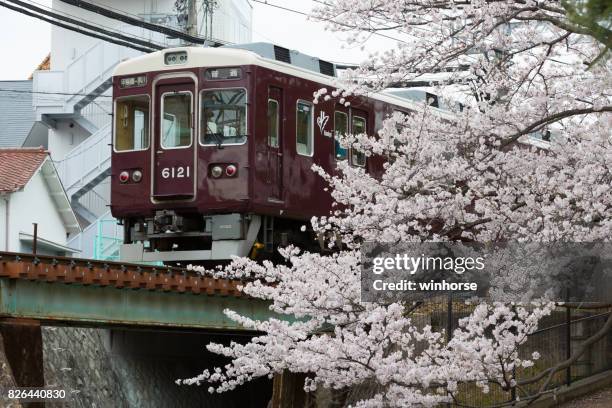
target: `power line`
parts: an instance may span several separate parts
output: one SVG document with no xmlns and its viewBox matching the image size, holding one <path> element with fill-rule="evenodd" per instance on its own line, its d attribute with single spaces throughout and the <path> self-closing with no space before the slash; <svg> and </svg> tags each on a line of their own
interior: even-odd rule
<svg viewBox="0 0 612 408">
<path fill-rule="evenodd" d="M 205 44 L 206 40 L 200 37 L 193 36 L 178 30 L 164 26 L 147 22 L 140 19 L 128 16 L 91 3 L 79 0 L 59 0 L 70 5 L 84 9 L 91 12 L 135 26 L 145 28 L 151 31 L 159 32 L 167 35 L 182 39 L 189 42 L 199 44 Z"/>
<path fill-rule="evenodd" d="M 411 80 L 413 81 L 400 81 L 393 84 L 394 85 L 404 87 L 418 87 L 431 86 L 441 81 Z M 260 0 L 251 0 L 254 2 L 269 6 L 283 10 L 308 17 L 312 17 L 308 13 L 282 6 L 270 3 Z M 432 71 L 437 73 L 442 72 L 448 72 L 463 71 L 470 67 L 466 64 L 462 64 L 458 67 L 448 68 L 443 68 Z M 407 44 L 409 43 L 407 41 L 374 31 L 369 31 L 371 34 Z M 337 69 L 353 69 L 360 66 L 357 64 L 335 63 Z M 346 24 L 336 22 L 330 19 L 314 17 L 318 20 L 331 22 L 349 28 L 354 29 L 356 28 Z M 329 4 L 316 0 L 312 0 L 322 4 L 329 6 Z M 434 31 L 423 29 L 425 31 L 432 32 Z M 429 41 L 429 42 L 433 43 L 435 42 Z"/>
<path fill-rule="evenodd" d="M 402 81 L 394 82 L 391 87 L 397 86 L 402 87 L 418 87 L 433 86 L 441 81 L 418 80 Z M 471 67 L 467 64 L 460 64 L 456 67 L 448 67 L 436 69 L 426 73 L 433 73 L 467 71 Z M 362 30 L 372 34 L 377 35 L 407 44 L 408 42 L 372 30 L 362 29 Z M 287 8 L 270 4 L 259 0 L 252 0 L 256 2 L 276 7 L 296 13 L 308 16 L 308 14 Z M 317 18 L 320 20 L 329 21 L 341 26 L 355 30 L 359 30 L 359 27 L 352 26 L 329 19 Z M 354 69 L 360 66 L 353 64 L 338 63 L 336 64 L 337 69 Z M 413 26 L 413 28 L 435 35 L 435 31 L 421 27 Z M 434 45 L 438 45 L 436 42 L 423 37 L 417 37 L 417 38 Z M 334 6 L 321 0 L 311 0 L 315 2 L 329 7 Z M 384 20 L 380 23 L 382 27 L 389 30 L 394 29 L 394 27 L 389 27 Z M 415 35 L 399 30 L 400 33 L 415 37 Z M 470 55 L 466 55 L 466 57 L 476 62 L 476 58 Z M 350 10 L 342 9 L 343 13 Z"/>
<path fill-rule="evenodd" d="M 36 94 L 51 95 L 74 96 L 90 96 L 90 94 L 76 93 L 51 92 L 39 91 L 16 90 L 8 89 L 4 89 L 0 88 L 0 92 L 8 92 L 22 94 Z M 105 97 L 112 98 L 112 95 L 108 95 L 100 94 L 102 95 L 98 95 L 98 97 Z"/>
<path fill-rule="evenodd" d="M 82 21 L 77 20 L 43 9 L 34 5 L 18 0 L 5 0 L 41 14 L 82 27 L 86 29 L 106 35 L 115 37 L 121 40 L 131 42 L 146 47 L 157 50 L 165 49 L 163 47 L 152 43 L 123 35 L 116 32 L 97 27 Z"/>
<path fill-rule="evenodd" d="M 137 19 L 142 20 L 142 19 L 141 15 L 135 14 L 128 11 L 116 8 L 109 4 L 105 4 L 101 3 L 98 1 L 92 1 L 90 0 L 88 3 L 99 6 L 99 7 L 103 7 L 109 10 L 111 10 L 121 14 L 133 17 Z"/>
<path fill-rule="evenodd" d="M 398 30 L 399 32 L 409 36 L 415 37 L 419 39 L 434 45 L 438 45 L 438 43 L 434 41 L 428 39 L 424 37 L 419 37 L 413 34 L 400 30 Z M 413 25 L 412 28 L 418 30 L 428 33 L 432 34 L 436 34 L 436 31 L 419 26 Z M 383 28 L 388 29 L 395 29 L 395 27 L 389 27 L 386 23 L 382 18 L 378 18 L 378 20 L 382 20 L 381 24 Z M 311 0 L 317 3 L 322 4 L 329 7 L 333 5 L 321 0 Z M 345 24 L 337 23 L 349 28 L 358 29 L 357 27 L 353 27 Z M 475 57 L 468 55 L 466 55 L 467 58 L 471 58 L 472 60 L 476 61 Z M 350 10 L 342 9 L 344 13 Z M 372 17 L 373 21 L 376 17 Z M 374 31 L 368 31 L 372 33 Z"/>
<path fill-rule="evenodd" d="M 99 6 L 97 7 L 102 7 L 108 10 L 116 12 L 123 16 L 130 16 L 134 18 L 138 21 L 143 21 L 142 17 L 137 14 L 131 13 L 127 11 L 113 7 L 107 4 L 101 4 L 97 1 L 88 1 L 89 4 Z M 227 45 L 232 43 L 225 41 L 218 39 L 212 38 L 202 38 L 201 39 L 207 41 L 205 42 L 213 41 L 218 44 Z M 183 31 L 176 30 L 177 32 L 185 34 Z M 249 4 L 250 8 L 253 6 Z M 199 7 L 202 8 L 202 6 Z M 169 28 L 171 27 L 166 27 Z"/>
<path fill-rule="evenodd" d="M 60 22 L 29 11 L 19 7 L 4 3 L 0 3 L 0 6 L 7 8 L 22 14 L 27 15 L 68 30 L 74 31 L 81 34 L 123 46 L 137 50 L 142 52 L 149 53 L 153 51 L 152 49 L 139 46 L 102 35 L 101 35 L 72 26 Z"/>
<path fill-rule="evenodd" d="M 121 34 L 129 36 L 130 40 L 135 37 L 141 40 L 148 41 L 156 45 L 164 46 L 163 43 L 155 42 L 144 36 L 124 31 L 119 27 L 113 27 L 88 20 L 84 19 L 83 16 L 79 15 L 72 14 L 63 10 L 58 10 L 46 5 L 33 0 L 28 0 L 28 4 L 29 3 L 33 4 L 51 12 L 55 12 L 61 15 L 66 17 L 70 17 L 84 22 L 92 25 L 98 28 L 104 29 Z"/>
<path fill-rule="evenodd" d="M 273 7 L 308 17 L 313 17 L 309 14 L 301 11 L 278 5 L 259 0 L 252 0 L 254 2 Z M 406 44 L 410 44 L 407 41 L 394 37 L 375 31 L 369 31 L 366 29 L 365 31 L 371 34 Z M 331 22 L 338 25 L 355 30 L 359 28 L 346 24 L 337 22 L 331 19 L 322 18 L 318 17 L 314 17 L 316 20 Z M 353 68 L 359 66 L 352 64 L 340 64 L 340 69 Z M 430 33 L 435 33 L 434 31 L 419 27 L 414 27 L 420 30 Z M 331 5 L 319 0 L 312 0 L 318 3 L 329 6 Z M 435 42 L 424 38 L 421 39 L 432 44 L 436 44 Z M 477 60 L 473 57 L 468 55 L 465 57 Z M 462 70 L 469 66 L 466 65 L 462 65 L 463 69 Z M 409 35 L 411 34 L 403 33 Z"/>
<path fill-rule="evenodd" d="M 322 18 L 318 17 L 314 17 L 307 13 L 297 10 L 278 5 L 270 3 L 266 1 L 258 0 L 252 0 L 252 1 L 260 4 L 265 5 L 284 10 L 290 12 L 308 17 L 312 17 L 320 21 L 325 21 L 330 22 L 349 28 L 355 28 L 345 24 L 336 22 L 331 19 Z M 403 43 L 407 44 L 409 43 L 401 39 L 390 36 L 382 33 L 376 32 L 369 32 L 373 35 L 375 35 Z M 60 1 L 66 1 L 62 0 Z"/>
<path fill-rule="evenodd" d="M 372 20 L 379 19 L 377 20 L 382 20 L 380 23 L 384 29 L 398 29 L 395 27 L 390 27 L 384 24 L 388 23 L 383 19 L 380 17 L 371 17 Z M 413 25 L 412 24 L 412 28 L 426 32 L 434 34 L 437 33 L 433 30 L 427 29 L 419 26 Z M 311 0 L 317 3 L 322 4 L 329 7 L 333 5 L 321 0 Z M 414 36 L 414 34 L 411 34 L 401 30 L 397 30 L 400 32 L 407 35 Z M 350 10 L 342 9 L 343 12 L 347 12 Z M 433 42 L 426 39 L 425 40 L 430 42 L 433 43 Z"/>
</svg>

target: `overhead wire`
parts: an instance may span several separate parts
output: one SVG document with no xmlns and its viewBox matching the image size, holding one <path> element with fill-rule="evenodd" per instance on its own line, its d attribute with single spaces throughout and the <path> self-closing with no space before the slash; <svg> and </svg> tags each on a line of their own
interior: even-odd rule
<svg viewBox="0 0 612 408">
<path fill-rule="evenodd" d="M 353 26 L 335 21 L 331 19 L 316 17 L 304 12 L 275 4 L 260 0 L 251 0 L 255 2 L 304 16 L 314 18 L 315 20 L 331 22 L 351 29 L 358 30 L 358 28 Z M 400 85 L 410 87 L 418 87 L 429 86 L 440 81 L 412 80 L 414 81 L 400 81 L 392 85 L 396 87 Z M 406 44 L 410 44 L 407 41 L 385 34 L 372 30 L 365 29 L 369 34 L 378 36 Z M 447 69 L 441 69 L 436 72 L 441 72 L 464 71 L 470 67 L 464 64 L 457 67 L 450 67 Z M 359 65 L 351 64 L 336 64 L 342 69 L 349 69 L 357 67 Z M 435 31 L 416 26 L 413 28 L 430 33 L 435 33 Z M 437 44 L 436 42 L 420 36 L 419 38 L 431 44 Z M 477 58 L 471 55 L 465 55 L 465 57 L 470 59 L 475 62 L 479 62 Z M 317 3 L 330 6 L 330 4 L 320 0 L 311 0 Z M 398 30 L 401 33 L 414 37 L 414 34 L 411 34 Z M 392 29 L 392 27 L 386 26 L 381 23 L 385 29 Z"/>
<path fill-rule="evenodd" d="M 0 6 L 34 18 L 38 19 L 65 29 L 77 32 L 81 34 L 102 40 L 137 50 L 142 52 L 149 53 L 154 51 L 154 49 L 144 47 L 102 35 L 66 24 L 60 22 L 36 13 L 26 10 L 26 9 L 2 2 L 0 2 Z"/>
<path fill-rule="evenodd" d="M 251 0 L 257 3 L 269 6 L 290 12 L 308 17 L 312 17 L 317 20 L 331 22 L 339 25 L 345 27 L 357 30 L 358 28 L 346 24 L 340 23 L 330 19 L 315 17 L 305 12 L 297 10 L 260 0 Z M 372 35 L 376 35 L 385 38 L 406 44 L 409 44 L 409 42 L 392 36 L 375 31 L 367 30 L 366 31 Z M 426 29 L 421 27 L 416 27 L 414 28 L 431 33 L 435 33 L 435 31 Z M 351 66 L 356 64 L 341 64 L 341 68 L 351 68 Z M 327 6 L 331 5 L 320 0 L 311 0 L 313 1 Z M 477 58 L 467 54 L 465 57 L 477 62 Z M 435 42 L 425 38 L 421 38 L 425 41 L 435 45 Z M 407 35 L 412 35 L 401 31 L 399 31 Z"/>
<path fill-rule="evenodd" d="M 60 15 L 40 8 L 19 0 L 3 0 L 14 3 L 46 15 L 75 24 L 78 24 L 83 27 L 94 31 L 109 35 L 113 35 L 119 38 L 158 50 L 164 47 L 149 41 L 144 41 L 124 36 L 116 32 L 109 31 L 104 29 L 99 26 L 94 26 L 84 22 L 80 22 L 65 16 Z M 124 42 L 96 35 L 93 33 L 85 33 L 73 27 L 68 29 L 87 35 L 107 41 L 139 50 L 145 52 L 151 52 L 152 50 L 143 49 Z M 306 16 L 310 16 L 307 13 L 297 10 L 258 0 L 253 0 L 254 2 Z M 6 4 L 0 3 L 0 5 L 33 17 L 39 18 L 45 21 L 49 21 L 42 16 L 38 16 L 21 9 L 19 10 Z M 60 0 L 66 3 L 76 5 L 79 7 L 88 3 L 76 0 Z M 386 38 L 405 43 L 403 40 L 380 33 L 375 32 L 371 32 L 371 34 L 379 35 Z M 358 66 L 354 64 L 339 64 L 341 67 L 350 68 Z M 55 22 L 50 23 L 66 28 L 62 23 Z M 312 0 L 318 3 L 328 5 L 327 3 L 317 0 Z M 319 20 L 332 21 L 332 20 L 319 18 Z M 59 95 L 62 93 L 49 93 L 48 94 Z M 67 95 L 77 95 L 75 94 L 64 94 Z M 43 94 L 42 91 L 37 93 Z M 163 26 L 153 25 L 157 27 Z"/>
<path fill-rule="evenodd" d="M 333 22 L 339 25 L 344 26 L 348 28 L 355 28 L 348 25 L 341 23 L 335 22 L 331 19 L 322 18 L 313 16 L 305 12 L 304 12 L 286 7 L 260 0 L 252 0 L 253 2 L 284 10 L 290 12 L 308 17 L 311 17 L 319 21 Z M 382 33 L 376 32 L 371 32 L 372 35 L 375 35 L 402 43 L 409 44 L 409 43 L 401 39 L 390 36 Z"/>
<path fill-rule="evenodd" d="M 432 34 L 436 34 L 436 31 L 419 26 L 413 25 L 412 28 L 425 32 Z M 379 22 L 383 28 L 388 29 L 394 29 L 388 26 L 385 21 L 378 17 Z M 327 6 L 332 6 L 332 5 L 321 0 L 311 0 L 314 2 Z M 424 37 L 418 37 L 420 39 L 431 44 L 437 44 L 436 42 L 428 39 Z M 397 31 L 401 33 L 409 36 L 416 37 L 414 34 L 411 34 L 401 30 L 397 29 Z M 477 62 L 476 57 L 469 55 L 465 55 L 466 58 L 469 58 Z M 352 28 L 357 29 L 356 26 Z M 347 9 L 342 11 L 348 11 Z M 373 20 L 376 19 L 374 16 Z"/>
<path fill-rule="evenodd" d="M 109 4 L 101 3 L 98 1 L 93 0 L 89 0 L 88 3 L 95 5 L 99 7 L 103 7 L 109 10 L 125 15 L 130 16 L 136 19 L 142 19 L 142 15 L 135 14 L 130 12 L 126 10 L 119 9 Z M 158 14 L 156 13 L 152 13 L 151 11 L 151 14 Z"/>
<path fill-rule="evenodd" d="M 82 27 L 89 30 L 117 38 L 121 40 L 131 42 L 135 44 L 153 49 L 160 50 L 165 47 L 153 43 L 149 41 L 145 41 L 118 33 L 119 32 L 105 29 L 99 26 L 95 26 L 83 21 L 76 20 L 48 10 L 41 8 L 29 3 L 19 0 L 3 0 L 15 4 L 41 14 Z"/>
<path fill-rule="evenodd" d="M 93 26 L 112 31 L 125 35 L 130 36 L 130 39 L 135 37 L 136 38 L 144 41 L 148 41 L 152 43 L 160 46 L 164 46 L 163 43 L 157 42 L 150 39 L 145 36 L 129 32 L 124 31 L 121 26 L 119 27 L 112 27 L 101 23 L 86 19 L 81 15 L 72 14 L 64 10 L 59 10 L 50 6 L 41 3 L 34 0 L 27 0 L 28 3 L 41 7 L 46 10 L 68 17 L 82 21 L 89 24 Z M 9 0 L 3 0 L 6 1 L 11 1 Z"/>
<path fill-rule="evenodd" d="M 86 2 L 97 7 L 105 9 L 119 14 L 124 16 L 128 16 L 139 21 L 143 21 L 141 15 L 138 15 L 125 10 L 119 9 L 108 4 L 101 4 L 100 2 L 91 0 Z M 204 38 L 198 36 L 198 38 L 207 42 L 213 41 L 212 42 L 225 45 L 232 43 L 230 42 L 214 38 Z M 162 26 L 156 23 L 157 26 L 172 29 L 171 27 Z M 177 32 L 187 34 L 183 32 L 177 29 Z M 80 1 L 76 2 L 83 3 L 85 2 Z M 154 24 L 153 22 L 148 24 Z M 155 31 L 154 29 L 150 31 Z"/>
<path fill-rule="evenodd" d="M 173 28 L 152 23 L 128 15 L 124 13 L 119 13 L 110 9 L 89 2 L 78 0 L 60 0 L 61 2 L 89 11 L 103 16 L 109 18 L 124 22 L 134 26 L 138 26 L 149 30 L 154 31 L 185 40 L 185 41 L 197 44 L 206 44 L 206 39 L 196 36 L 191 35 Z"/>
<path fill-rule="evenodd" d="M 90 94 L 78 93 L 56 92 L 37 91 L 17 90 L 2 88 L 0 88 L 0 92 L 9 92 L 23 94 L 36 94 L 51 95 L 74 96 L 82 96 L 86 97 L 91 95 Z M 105 97 L 112 98 L 112 95 L 107 95 L 101 94 L 96 97 Z"/>
</svg>

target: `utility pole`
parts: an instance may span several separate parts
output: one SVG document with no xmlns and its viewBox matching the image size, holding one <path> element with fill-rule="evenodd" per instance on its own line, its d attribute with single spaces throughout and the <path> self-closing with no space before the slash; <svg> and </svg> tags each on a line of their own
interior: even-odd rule
<svg viewBox="0 0 612 408">
<path fill-rule="evenodd" d="M 197 24 L 197 3 L 196 5 L 197 0 L 188 0 L 188 11 L 187 28 L 187 32 L 189 35 L 196 36 L 198 35 Z"/>
</svg>

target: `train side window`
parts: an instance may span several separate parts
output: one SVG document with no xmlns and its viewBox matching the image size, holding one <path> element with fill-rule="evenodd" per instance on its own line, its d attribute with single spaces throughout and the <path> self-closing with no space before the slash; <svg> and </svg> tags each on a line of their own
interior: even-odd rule
<svg viewBox="0 0 612 408">
<path fill-rule="evenodd" d="M 355 135 L 363 134 L 367 132 L 366 127 L 366 121 L 364 118 L 357 116 L 352 116 L 352 134 Z M 352 164 L 358 166 L 365 167 L 366 161 L 366 157 L 364 153 L 352 147 L 351 152 L 351 160 Z"/>
<path fill-rule="evenodd" d="M 278 101 L 269 98 L 268 103 L 267 117 L 268 121 L 268 145 L 271 147 L 279 147 L 279 140 L 278 142 L 279 134 L 279 108 Z"/>
<path fill-rule="evenodd" d="M 247 136 L 247 98 L 246 89 L 228 89 L 206 90 L 201 92 L 200 143 L 204 145 L 230 145 L 245 144 Z"/>
<path fill-rule="evenodd" d="M 189 91 L 188 92 L 166 93 L 162 95 L 162 104 L 161 145 L 164 149 L 182 148 L 190 146 L 192 142 L 192 95 Z"/>
<path fill-rule="evenodd" d="M 130 96 L 117 99 L 115 106 L 115 116 L 114 149 L 118 152 L 123 151 L 146 150 L 149 146 L 149 107 L 150 103 L 148 95 L 141 95 L 139 96 Z"/>
<path fill-rule="evenodd" d="M 296 150 L 298 154 L 306 156 L 312 156 L 314 151 L 313 146 L 314 123 L 313 122 L 313 104 L 303 101 L 297 101 L 296 118 Z"/>
<path fill-rule="evenodd" d="M 345 112 L 335 111 L 334 116 L 334 155 L 337 160 L 345 160 L 348 154 L 348 150 L 341 145 L 339 140 L 341 135 L 346 135 L 348 132 L 348 116 Z"/>
</svg>

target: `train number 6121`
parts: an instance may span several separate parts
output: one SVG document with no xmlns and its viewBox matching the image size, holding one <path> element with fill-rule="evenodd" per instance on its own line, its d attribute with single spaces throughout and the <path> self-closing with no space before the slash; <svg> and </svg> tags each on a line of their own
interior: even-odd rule
<svg viewBox="0 0 612 408">
<path fill-rule="evenodd" d="M 161 174 L 164 179 L 173 178 L 190 178 L 190 166 L 180 166 L 178 167 L 167 167 L 162 169 Z"/>
</svg>

